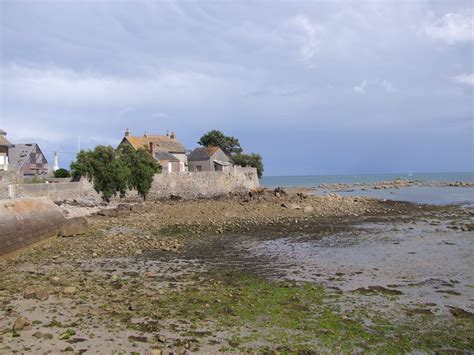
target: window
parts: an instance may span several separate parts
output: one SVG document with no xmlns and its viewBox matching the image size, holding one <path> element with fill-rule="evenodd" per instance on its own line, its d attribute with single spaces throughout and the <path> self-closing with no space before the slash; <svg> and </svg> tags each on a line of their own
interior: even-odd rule
<svg viewBox="0 0 474 355">
<path fill-rule="evenodd" d="M 202 166 L 201 165 L 197 165 L 196 168 L 197 171 L 200 172 L 202 171 Z"/>
</svg>

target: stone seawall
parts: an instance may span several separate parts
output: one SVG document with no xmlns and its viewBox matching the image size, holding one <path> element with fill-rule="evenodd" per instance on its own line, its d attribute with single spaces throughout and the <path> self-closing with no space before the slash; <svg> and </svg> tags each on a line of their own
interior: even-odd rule
<svg viewBox="0 0 474 355">
<path fill-rule="evenodd" d="M 259 188 L 259 182 L 255 168 L 236 168 L 229 172 L 207 172 L 191 173 L 192 172 L 160 174 L 155 175 L 153 184 L 149 194 L 149 199 L 166 199 L 175 196 L 185 199 L 191 199 L 201 197 L 213 197 L 231 193 L 246 192 Z"/>
<path fill-rule="evenodd" d="M 47 197 L 54 201 L 69 200 L 86 199 L 100 202 L 100 196 L 93 188 L 92 184 L 86 179 L 82 179 L 78 182 L 72 182 L 67 179 L 62 180 L 55 179 L 59 181 L 52 183 L 41 183 L 19 184 L 12 185 L 10 188 L 10 198 L 35 197 Z"/>
<path fill-rule="evenodd" d="M 30 198 L 26 199 L 13 199 L 0 201 L 0 255 L 9 253 L 57 234 L 65 220 L 60 210 L 52 201 L 47 198 Z"/>
<path fill-rule="evenodd" d="M 233 193 L 246 192 L 259 188 L 259 182 L 255 168 L 246 168 L 234 167 L 228 172 L 205 172 L 193 173 L 189 172 L 179 173 L 165 173 L 155 175 L 148 199 L 165 199 L 175 195 L 186 200 L 200 197 L 213 197 Z M 73 200 L 93 202 L 97 203 L 101 202 L 101 198 L 87 179 L 83 178 L 80 182 L 66 182 L 18 184 L 12 179 L 4 180 L 4 185 L 0 184 L 0 188 L 3 188 L 3 195 L 0 194 L 0 199 L 36 197 L 47 197 L 54 201 Z M 135 192 L 129 192 L 126 196 L 130 199 L 140 199 Z M 113 201 L 121 201 L 117 196 Z"/>
</svg>

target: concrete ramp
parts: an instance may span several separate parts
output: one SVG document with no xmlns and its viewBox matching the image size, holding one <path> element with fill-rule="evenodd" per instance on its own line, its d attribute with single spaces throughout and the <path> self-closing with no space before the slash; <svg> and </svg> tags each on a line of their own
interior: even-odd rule
<svg viewBox="0 0 474 355">
<path fill-rule="evenodd" d="M 57 234 L 65 219 L 60 210 L 52 201 L 46 198 L 26 198 L 22 199 L 0 200 L 0 256 L 15 251 L 39 241 Z"/>
</svg>

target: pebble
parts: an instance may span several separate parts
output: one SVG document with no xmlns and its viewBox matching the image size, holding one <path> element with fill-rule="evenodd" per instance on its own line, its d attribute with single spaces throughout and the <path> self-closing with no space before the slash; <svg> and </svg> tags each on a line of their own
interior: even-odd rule
<svg viewBox="0 0 474 355">
<path fill-rule="evenodd" d="M 74 295 L 76 292 L 76 288 L 74 287 L 65 287 L 63 291 L 63 294 L 66 295 Z"/>
<path fill-rule="evenodd" d="M 31 324 L 30 323 L 29 319 L 24 316 L 21 316 L 15 320 L 13 327 L 13 330 L 21 330 L 27 326 Z"/>
<path fill-rule="evenodd" d="M 31 286 L 28 286 L 24 289 L 23 296 L 26 299 L 30 299 L 35 298 L 36 293 L 36 289 L 35 288 Z"/>
<path fill-rule="evenodd" d="M 35 296 L 37 300 L 44 301 L 48 299 L 49 297 L 49 295 L 46 289 L 42 288 L 38 288 L 37 290 L 36 288 Z"/>
<path fill-rule="evenodd" d="M 59 277 L 55 276 L 56 277 L 52 277 L 50 281 L 52 285 L 57 286 L 61 284 L 61 281 Z"/>
</svg>

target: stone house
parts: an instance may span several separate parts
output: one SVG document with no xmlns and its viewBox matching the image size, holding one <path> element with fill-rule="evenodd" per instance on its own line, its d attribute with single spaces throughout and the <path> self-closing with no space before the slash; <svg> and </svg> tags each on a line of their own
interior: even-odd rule
<svg viewBox="0 0 474 355">
<path fill-rule="evenodd" d="M 179 159 L 177 157 L 172 154 L 167 152 L 168 151 L 155 150 L 154 153 L 154 157 L 159 163 L 162 168 L 162 172 L 177 172 L 182 171 L 181 168 L 181 163 Z"/>
<path fill-rule="evenodd" d="M 200 148 L 197 148 L 192 152 L 188 155 L 188 168 L 190 172 L 218 172 L 229 171 L 232 166 L 232 162 L 230 158 L 218 147 L 204 147 Z"/>
<path fill-rule="evenodd" d="M 14 166 L 23 176 L 34 176 L 36 175 L 47 176 L 51 174 L 51 169 L 47 160 L 37 143 L 30 143 L 28 144 L 14 144 L 9 150 L 9 157 L 10 165 Z"/>
<path fill-rule="evenodd" d="M 186 149 L 176 137 L 176 133 L 166 134 L 165 136 L 159 135 L 150 135 L 146 133 L 142 136 L 132 136 L 130 130 L 127 129 L 120 145 L 127 144 L 136 149 L 144 148 L 156 159 L 157 159 L 162 167 L 162 172 L 182 172 L 187 171 L 187 162 Z"/>
<path fill-rule="evenodd" d="M 4 170 L 4 171 L 8 170 L 9 162 L 9 150 L 12 146 L 12 145 L 6 138 L 7 133 L 4 130 L 0 129 L 0 170 Z"/>
</svg>

